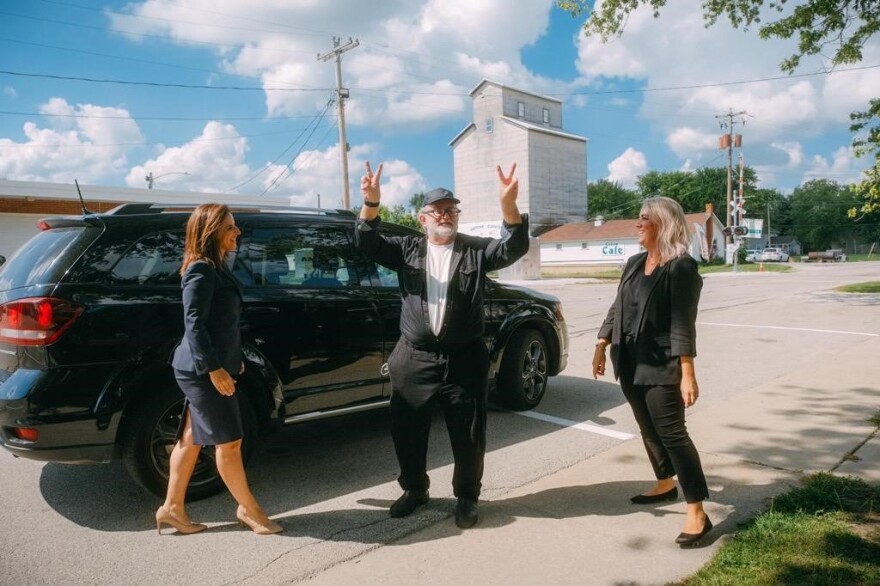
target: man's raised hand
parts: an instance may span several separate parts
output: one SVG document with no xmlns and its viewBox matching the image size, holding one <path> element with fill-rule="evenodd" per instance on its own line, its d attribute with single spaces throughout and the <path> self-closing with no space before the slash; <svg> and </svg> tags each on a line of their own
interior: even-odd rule
<svg viewBox="0 0 880 586">
<path fill-rule="evenodd" d="M 516 169 L 516 163 L 514 163 L 511 168 L 509 173 L 506 177 L 500 165 L 497 166 L 497 171 L 501 188 L 501 198 L 502 204 L 515 202 L 518 194 L 518 179 L 514 178 L 514 174 Z"/>
<path fill-rule="evenodd" d="M 365 200 L 373 202 L 379 202 L 381 198 L 380 189 L 380 180 L 383 167 L 383 163 L 379 165 L 375 173 L 373 172 L 369 161 L 365 161 L 365 173 L 362 177 L 361 182 L 361 190 Z"/>
</svg>

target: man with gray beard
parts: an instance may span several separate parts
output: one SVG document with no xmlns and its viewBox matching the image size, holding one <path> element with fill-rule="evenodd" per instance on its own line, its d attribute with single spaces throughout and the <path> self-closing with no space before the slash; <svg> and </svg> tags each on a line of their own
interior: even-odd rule
<svg viewBox="0 0 880 586">
<path fill-rule="evenodd" d="M 380 182 L 382 165 L 374 173 L 368 161 L 360 184 L 364 199 L 355 233 L 355 247 L 380 264 L 397 272 L 402 302 L 399 340 L 388 359 L 392 388 L 390 407 L 392 437 L 401 471 L 398 481 L 404 493 L 390 508 L 390 517 L 405 517 L 429 500 L 429 480 L 426 463 L 429 430 L 434 405 L 441 404 L 454 455 L 453 491 L 457 499 L 455 522 L 459 528 L 470 528 L 479 520 L 478 507 L 486 444 L 486 411 L 489 356 L 484 340 L 483 296 L 486 272 L 508 267 L 528 251 L 528 217 L 517 208 L 518 180 L 514 178 L 515 163 L 507 176 L 498 166 L 502 223 L 501 238 L 485 238 L 458 234 L 459 201 L 451 191 L 439 187 L 427 193 L 418 217 L 427 236 L 386 237 L 379 233 Z"/>
</svg>

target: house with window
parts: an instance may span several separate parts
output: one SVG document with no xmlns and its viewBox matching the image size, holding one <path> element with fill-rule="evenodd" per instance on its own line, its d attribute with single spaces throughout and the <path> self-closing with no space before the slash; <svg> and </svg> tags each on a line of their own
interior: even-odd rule
<svg viewBox="0 0 880 586">
<path fill-rule="evenodd" d="M 638 241 L 636 219 L 605 220 L 599 217 L 593 222 L 566 224 L 539 235 L 541 268 L 571 268 L 594 267 L 622 267 L 631 256 L 643 251 Z M 723 225 L 714 213 L 710 204 L 705 212 L 685 214 L 691 236 L 690 254 L 699 261 L 708 261 L 723 253 L 724 247 Z"/>
</svg>

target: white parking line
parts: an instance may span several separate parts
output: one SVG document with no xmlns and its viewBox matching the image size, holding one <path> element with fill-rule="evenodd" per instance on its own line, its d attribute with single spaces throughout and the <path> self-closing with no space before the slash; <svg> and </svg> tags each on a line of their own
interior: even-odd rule
<svg viewBox="0 0 880 586">
<path fill-rule="evenodd" d="M 579 422 L 565 419 L 531 411 L 517 411 L 513 413 L 551 423 L 564 427 L 569 427 L 618 439 L 625 440 L 634 439 L 634 435 L 587 423 Z"/>
<path fill-rule="evenodd" d="M 697 324 L 702 325 L 729 327 L 739 327 L 763 329 L 771 329 L 797 331 L 838 334 L 853 335 L 871 337 L 878 337 L 880 334 L 876 333 L 844 331 L 822 329 L 804 328 L 777 326 L 757 325 L 739 324 L 735 324 L 708 322 L 697 322 Z"/>
</svg>

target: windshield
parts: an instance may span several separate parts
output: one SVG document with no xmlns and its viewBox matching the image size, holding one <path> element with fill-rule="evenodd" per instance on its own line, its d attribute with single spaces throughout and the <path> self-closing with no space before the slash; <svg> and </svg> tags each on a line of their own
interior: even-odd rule
<svg viewBox="0 0 880 586">
<path fill-rule="evenodd" d="M 40 232 L 34 236 L 0 267 L 0 291 L 8 290 L 31 285 L 54 283 L 58 281 L 73 261 L 101 231 L 96 228 L 81 226 L 51 229 Z"/>
</svg>

